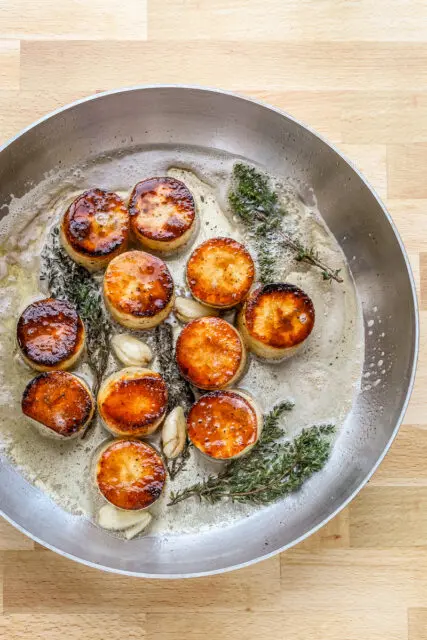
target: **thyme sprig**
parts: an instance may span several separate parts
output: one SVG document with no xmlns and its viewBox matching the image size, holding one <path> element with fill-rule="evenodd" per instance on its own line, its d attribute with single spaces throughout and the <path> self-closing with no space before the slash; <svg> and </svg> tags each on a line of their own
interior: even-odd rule
<svg viewBox="0 0 427 640">
<path fill-rule="evenodd" d="M 45 281 L 50 294 L 56 298 L 66 300 L 73 304 L 85 324 L 87 357 L 94 376 L 94 391 L 96 395 L 107 367 L 110 350 L 110 341 L 112 333 L 112 325 L 102 303 L 101 286 L 86 269 L 76 264 L 66 253 L 60 244 L 59 231 L 56 226 L 52 231 L 42 253 L 41 260 L 41 280 Z"/>
<path fill-rule="evenodd" d="M 233 212 L 237 214 L 254 235 L 258 244 L 258 260 L 261 282 L 266 284 L 275 280 L 275 260 L 270 249 L 278 240 L 295 252 L 295 260 L 306 263 L 320 269 L 324 280 L 334 280 L 340 283 L 344 281 L 339 274 L 341 270 L 328 267 L 320 258 L 318 252 L 312 247 L 304 247 L 300 241 L 286 233 L 281 228 L 283 216 L 286 212 L 280 201 L 276 192 L 271 189 L 268 178 L 253 167 L 242 163 L 237 163 L 233 169 L 233 189 L 229 195 L 229 201 Z"/>
<path fill-rule="evenodd" d="M 331 448 L 331 435 L 334 431 L 334 425 L 314 426 L 304 430 L 292 441 L 281 441 L 283 432 L 279 425 L 280 417 L 294 405 L 285 402 L 278 405 L 265 417 L 262 435 L 258 443 L 249 455 L 231 462 L 224 471 L 217 475 L 211 475 L 201 482 L 193 485 L 177 493 L 171 493 L 170 507 L 193 496 L 213 504 L 225 498 L 235 502 L 257 504 L 268 504 L 299 489 L 308 478 L 323 467 L 329 457 Z"/>
<path fill-rule="evenodd" d="M 179 405 L 183 407 L 186 414 L 196 399 L 189 383 L 181 377 L 174 356 L 174 351 L 173 330 L 170 324 L 163 323 L 155 329 L 154 335 L 156 347 L 156 352 L 158 355 L 160 372 L 164 378 L 168 387 L 168 411 Z M 178 457 L 172 460 L 165 460 L 169 475 L 172 480 L 185 468 L 190 455 L 189 440 L 187 439 L 184 449 Z"/>
</svg>

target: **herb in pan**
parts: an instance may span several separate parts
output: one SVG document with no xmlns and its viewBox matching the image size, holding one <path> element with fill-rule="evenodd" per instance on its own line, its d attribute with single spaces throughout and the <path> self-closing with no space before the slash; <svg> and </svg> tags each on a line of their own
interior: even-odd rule
<svg viewBox="0 0 427 640">
<path fill-rule="evenodd" d="M 277 193 L 271 189 L 267 177 L 249 165 L 238 163 L 233 167 L 233 188 L 229 195 L 229 201 L 233 212 L 238 216 L 254 235 L 257 241 L 258 251 L 258 260 L 261 282 L 266 284 L 275 280 L 275 261 L 270 248 L 280 242 L 295 252 L 295 260 L 304 262 L 320 269 L 325 280 L 343 281 L 339 274 L 340 270 L 333 270 L 323 263 L 314 247 L 304 247 L 299 240 L 291 237 L 281 229 L 282 219 L 286 212 L 280 203 Z"/>
<path fill-rule="evenodd" d="M 101 289 L 100 285 L 86 269 L 76 264 L 66 253 L 61 246 L 58 229 L 54 228 L 46 244 L 41 257 L 41 279 L 46 282 L 50 294 L 55 298 L 67 300 L 75 306 L 85 325 L 88 360 L 94 376 L 94 393 L 97 393 L 108 363 L 112 330 L 109 318 L 103 307 Z"/>
<path fill-rule="evenodd" d="M 323 467 L 329 456 L 331 448 L 331 435 L 334 431 L 334 425 L 314 426 L 304 430 L 292 441 L 280 441 L 284 433 L 279 425 L 279 421 L 284 412 L 289 411 L 293 405 L 287 401 L 275 406 L 265 418 L 263 431 L 258 443 L 249 455 L 231 462 L 222 473 L 216 476 L 212 475 L 200 483 L 191 486 L 177 493 L 172 493 L 169 505 L 174 505 L 193 496 L 211 503 L 214 503 L 226 498 L 236 502 L 256 504 L 268 504 L 299 489 L 308 478 Z"/>
<path fill-rule="evenodd" d="M 188 382 L 181 377 L 175 360 L 174 351 L 173 330 L 171 325 L 163 323 L 154 329 L 155 347 L 159 362 L 159 370 L 166 382 L 169 396 L 168 409 L 170 411 L 175 407 L 179 405 L 183 408 L 186 414 L 195 400 L 191 387 Z M 185 467 L 190 454 L 188 438 L 186 444 L 181 454 L 176 458 L 166 462 L 170 478 L 173 480 L 177 475 Z"/>
</svg>

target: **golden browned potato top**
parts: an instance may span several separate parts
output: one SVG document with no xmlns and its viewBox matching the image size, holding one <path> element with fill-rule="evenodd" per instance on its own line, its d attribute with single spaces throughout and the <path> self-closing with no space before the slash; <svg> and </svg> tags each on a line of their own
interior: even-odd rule
<svg viewBox="0 0 427 640">
<path fill-rule="evenodd" d="M 229 391 L 215 391 L 203 396 L 192 406 L 187 419 L 188 435 L 195 446 L 204 453 L 216 459 L 225 460 L 237 455 L 249 446 L 255 443 L 258 436 L 258 428 L 256 412 L 247 400 L 237 393 Z"/>
<path fill-rule="evenodd" d="M 236 374 L 241 363 L 243 355 L 242 342 L 236 330 L 225 320 L 215 317 L 202 317 L 188 323 L 181 332 L 178 338 L 176 348 L 176 355 L 177 363 L 183 376 L 187 378 L 196 386 L 202 388 L 217 389 L 228 384 Z"/>
<path fill-rule="evenodd" d="M 77 197 L 65 213 L 62 223 L 62 230 L 68 242 L 76 252 L 89 256 L 98 257 L 105 256 L 113 252 L 127 241 L 129 230 L 129 215 L 124 202 L 117 194 L 98 189 L 91 189 Z"/>
<path fill-rule="evenodd" d="M 289 348 L 297 345 L 306 339 L 310 334 L 314 325 L 315 313 L 312 301 L 302 290 L 292 284 L 278 283 L 261 286 L 252 292 L 246 302 L 244 313 L 248 331 L 254 338 L 267 345 L 278 348 Z"/>
<path fill-rule="evenodd" d="M 132 440 L 116 440 L 100 455 L 96 471 L 96 478 L 99 489 L 107 500 L 119 508 L 130 510 L 136 510 L 148 507 L 159 498 L 162 492 L 166 478 L 166 472 L 161 458 L 155 450 L 144 442 Z"/>
<path fill-rule="evenodd" d="M 24 414 L 47 427 L 61 436 L 70 436 L 77 432 L 90 418 L 93 408 L 93 400 L 85 385 L 75 375 L 62 371 L 43 372 L 29 382 L 25 389 L 22 400 L 22 410 Z"/>
<path fill-rule="evenodd" d="M 167 306 L 173 295 L 174 287 L 171 275 L 165 263 L 159 258 L 144 252 L 135 250 L 124 253 L 113 259 L 108 266 L 104 278 L 104 293 L 112 305 L 120 312 L 139 317 L 151 317 L 156 315 Z"/>
<path fill-rule="evenodd" d="M 247 294 L 253 282 L 255 273 L 254 264 L 250 254 L 242 244 L 230 238 L 219 237 L 208 240 L 196 248 L 188 260 L 187 269 L 187 282 L 194 296 L 203 302 L 210 305 L 220 307 L 232 306 L 239 303 Z"/>
<path fill-rule="evenodd" d="M 144 435 L 144 430 L 164 415 L 167 407 L 168 394 L 165 382 L 161 375 L 155 372 L 139 373 L 140 372 L 130 373 L 128 369 L 117 379 L 107 384 L 99 395 L 98 405 L 101 416 L 112 429 L 125 435 Z"/>
<path fill-rule="evenodd" d="M 182 236 L 191 226 L 195 217 L 195 206 L 193 196 L 184 183 L 174 178 L 168 177 L 154 177 L 139 182 L 134 188 L 130 197 L 129 208 L 131 227 L 136 233 L 151 239 L 159 241 L 171 241 Z"/>
<path fill-rule="evenodd" d="M 33 302 L 24 310 L 19 319 L 17 327 L 17 337 L 18 343 L 24 355 L 36 364 L 48 367 L 57 366 L 69 358 L 79 350 L 84 339 L 84 329 L 83 324 L 74 307 L 68 302 L 51 298 Z"/>
</svg>

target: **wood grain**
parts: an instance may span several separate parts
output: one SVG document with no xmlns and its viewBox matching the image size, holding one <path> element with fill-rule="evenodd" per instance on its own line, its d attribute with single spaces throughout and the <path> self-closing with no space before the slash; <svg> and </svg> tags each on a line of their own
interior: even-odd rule
<svg viewBox="0 0 427 640">
<path fill-rule="evenodd" d="M 118 576 L 82 566 L 52 553 L 17 552 L 9 551 L 4 558 L 4 611 L 8 613 L 51 612 L 83 613 L 103 612 L 107 615 L 112 612 L 120 613 L 128 607 L 139 612 L 197 612 L 202 610 L 230 612 L 250 610 L 269 611 L 280 593 L 280 558 L 276 557 L 261 564 L 224 575 L 183 581 L 147 580 Z"/>
<path fill-rule="evenodd" d="M 32 542 L 6 522 L 0 522 L 0 638 L 26 640 L 146 638 L 150 639 L 284 638 L 292 640 L 427 640 L 427 88 L 427 4 L 425 0 L 238 0 L 46 0 L 3 0 L 0 4 L 0 144 L 46 112 L 92 92 L 138 83 L 193 83 L 216 86 L 254 96 L 292 114 L 338 145 L 384 198 L 408 250 L 421 303 L 421 350 L 416 384 L 405 422 L 389 453 L 371 481 L 349 507 L 316 534 L 283 555 L 235 573 L 183 582 L 140 580 L 102 573 L 58 556 Z"/>
<path fill-rule="evenodd" d="M 424 41 L 424 36 L 420 24 L 427 19 L 427 6 L 423 0 L 407 2 L 400 0 L 393 2 L 392 12 L 388 0 L 350 2 L 345 0 L 301 0 L 297 2 L 269 1 L 267 11 L 265 3 L 242 0 L 189 0 L 180 3 L 175 0 L 163 0 L 161 11 L 157 2 L 149 2 L 148 8 L 149 32 L 151 38 L 163 40 L 176 39 L 187 41 L 191 39 L 216 40 L 227 39 L 250 40 L 325 41 L 345 41 L 349 40 L 376 41 Z"/>
<path fill-rule="evenodd" d="M 146 0 L 128 0 L 121 2 L 114 0 L 91 0 L 87 3 L 76 0 L 43 0 L 39 3 L 33 3 L 28 0 L 8 0 L 0 3 L 0 21 L 2 37 L 16 39 L 91 40 L 144 40 L 147 36 L 147 5 Z"/>
<path fill-rule="evenodd" d="M 182 83 L 201 83 L 236 90 L 258 88 L 262 77 L 262 87 L 279 91 L 283 86 L 295 90 L 311 90 L 316 84 L 326 90 L 358 89 L 371 90 L 389 90 L 398 84 L 405 90 L 417 90 L 427 82 L 427 49 L 421 44 L 406 43 L 350 42 L 338 43 L 320 42 L 313 46 L 300 42 L 260 42 L 208 41 L 201 47 L 197 41 L 182 42 L 176 41 L 157 42 L 149 40 L 145 42 L 115 42 L 114 46 L 104 41 L 21 41 L 21 89 L 47 89 L 58 83 L 64 88 L 75 88 L 90 91 L 95 87 L 106 89 L 124 85 L 158 83 L 160 78 L 167 83 L 175 83 L 178 77 Z M 93 59 L 102 61 L 94 73 Z"/>
<path fill-rule="evenodd" d="M 19 89 L 20 85 L 20 42 L 12 40 L 3 40 L 0 33 L 0 88 L 12 90 Z"/>
<path fill-rule="evenodd" d="M 408 634 L 408 640 L 427 640 L 427 608 L 422 608 L 418 609 L 409 609 L 408 621 L 409 625 Z"/>
<path fill-rule="evenodd" d="M 0 637 L 10 640 L 20 640 L 24 638 L 41 638 L 45 640 L 57 640 L 61 637 L 71 640 L 122 640 L 141 640 L 146 637 L 146 618 L 145 614 L 125 613 L 118 615 L 111 614 L 107 617 L 101 614 L 51 614 L 43 615 L 30 613 L 30 614 L 4 615 L 0 617 Z"/>
</svg>

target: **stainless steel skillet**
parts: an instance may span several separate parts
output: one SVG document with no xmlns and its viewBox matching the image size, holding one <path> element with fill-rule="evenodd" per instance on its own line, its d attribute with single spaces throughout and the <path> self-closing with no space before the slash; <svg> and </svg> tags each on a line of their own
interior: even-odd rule
<svg viewBox="0 0 427 640">
<path fill-rule="evenodd" d="M 188 144 L 228 151 L 265 165 L 272 173 L 302 180 L 314 188 L 320 210 L 349 260 L 367 320 L 375 305 L 383 323 L 373 325 L 366 337 L 366 367 L 380 342 L 392 365 L 384 376 L 382 384 L 361 393 L 348 420 L 349 448 L 353 453 L 343 460 L 338 471 L 324 472 L 301 508 L 284 519 L 282 505 L 278 503 L 232 526 L 190 535 L 150 536 L 130 542 L 121 541 L 94 527 L 87 521 L 65 513 L 36 488 L 26 482 L 5 459 L 0 459 L 0 507 L 2 515 L 18 528 L 42 544 L 72 559 L 107 570 L 133 575 L 155 577 L 186 577 L 222 572 L 254 562 L 292 546 L 324 524 L 349 502 L 367 481 L 383 458 L 398 430 L 412 389 L 418 345 L 418 328 L 416 294 L 408 260 L 394 226 L 382 203 L 361 175 L 339 152 L 309 129 L 286 114 L 256 102 L 222 91 L 178 86 L 154 86 L 119 90 L 93 96 L 56 111 L 25 130 L 0 149 L 0 211 L 5 214 L 12 195 L 20 197 L 50 171 L 79 164 L 101 153 L 121 150 L 143 144 Z"/>
</svg>

